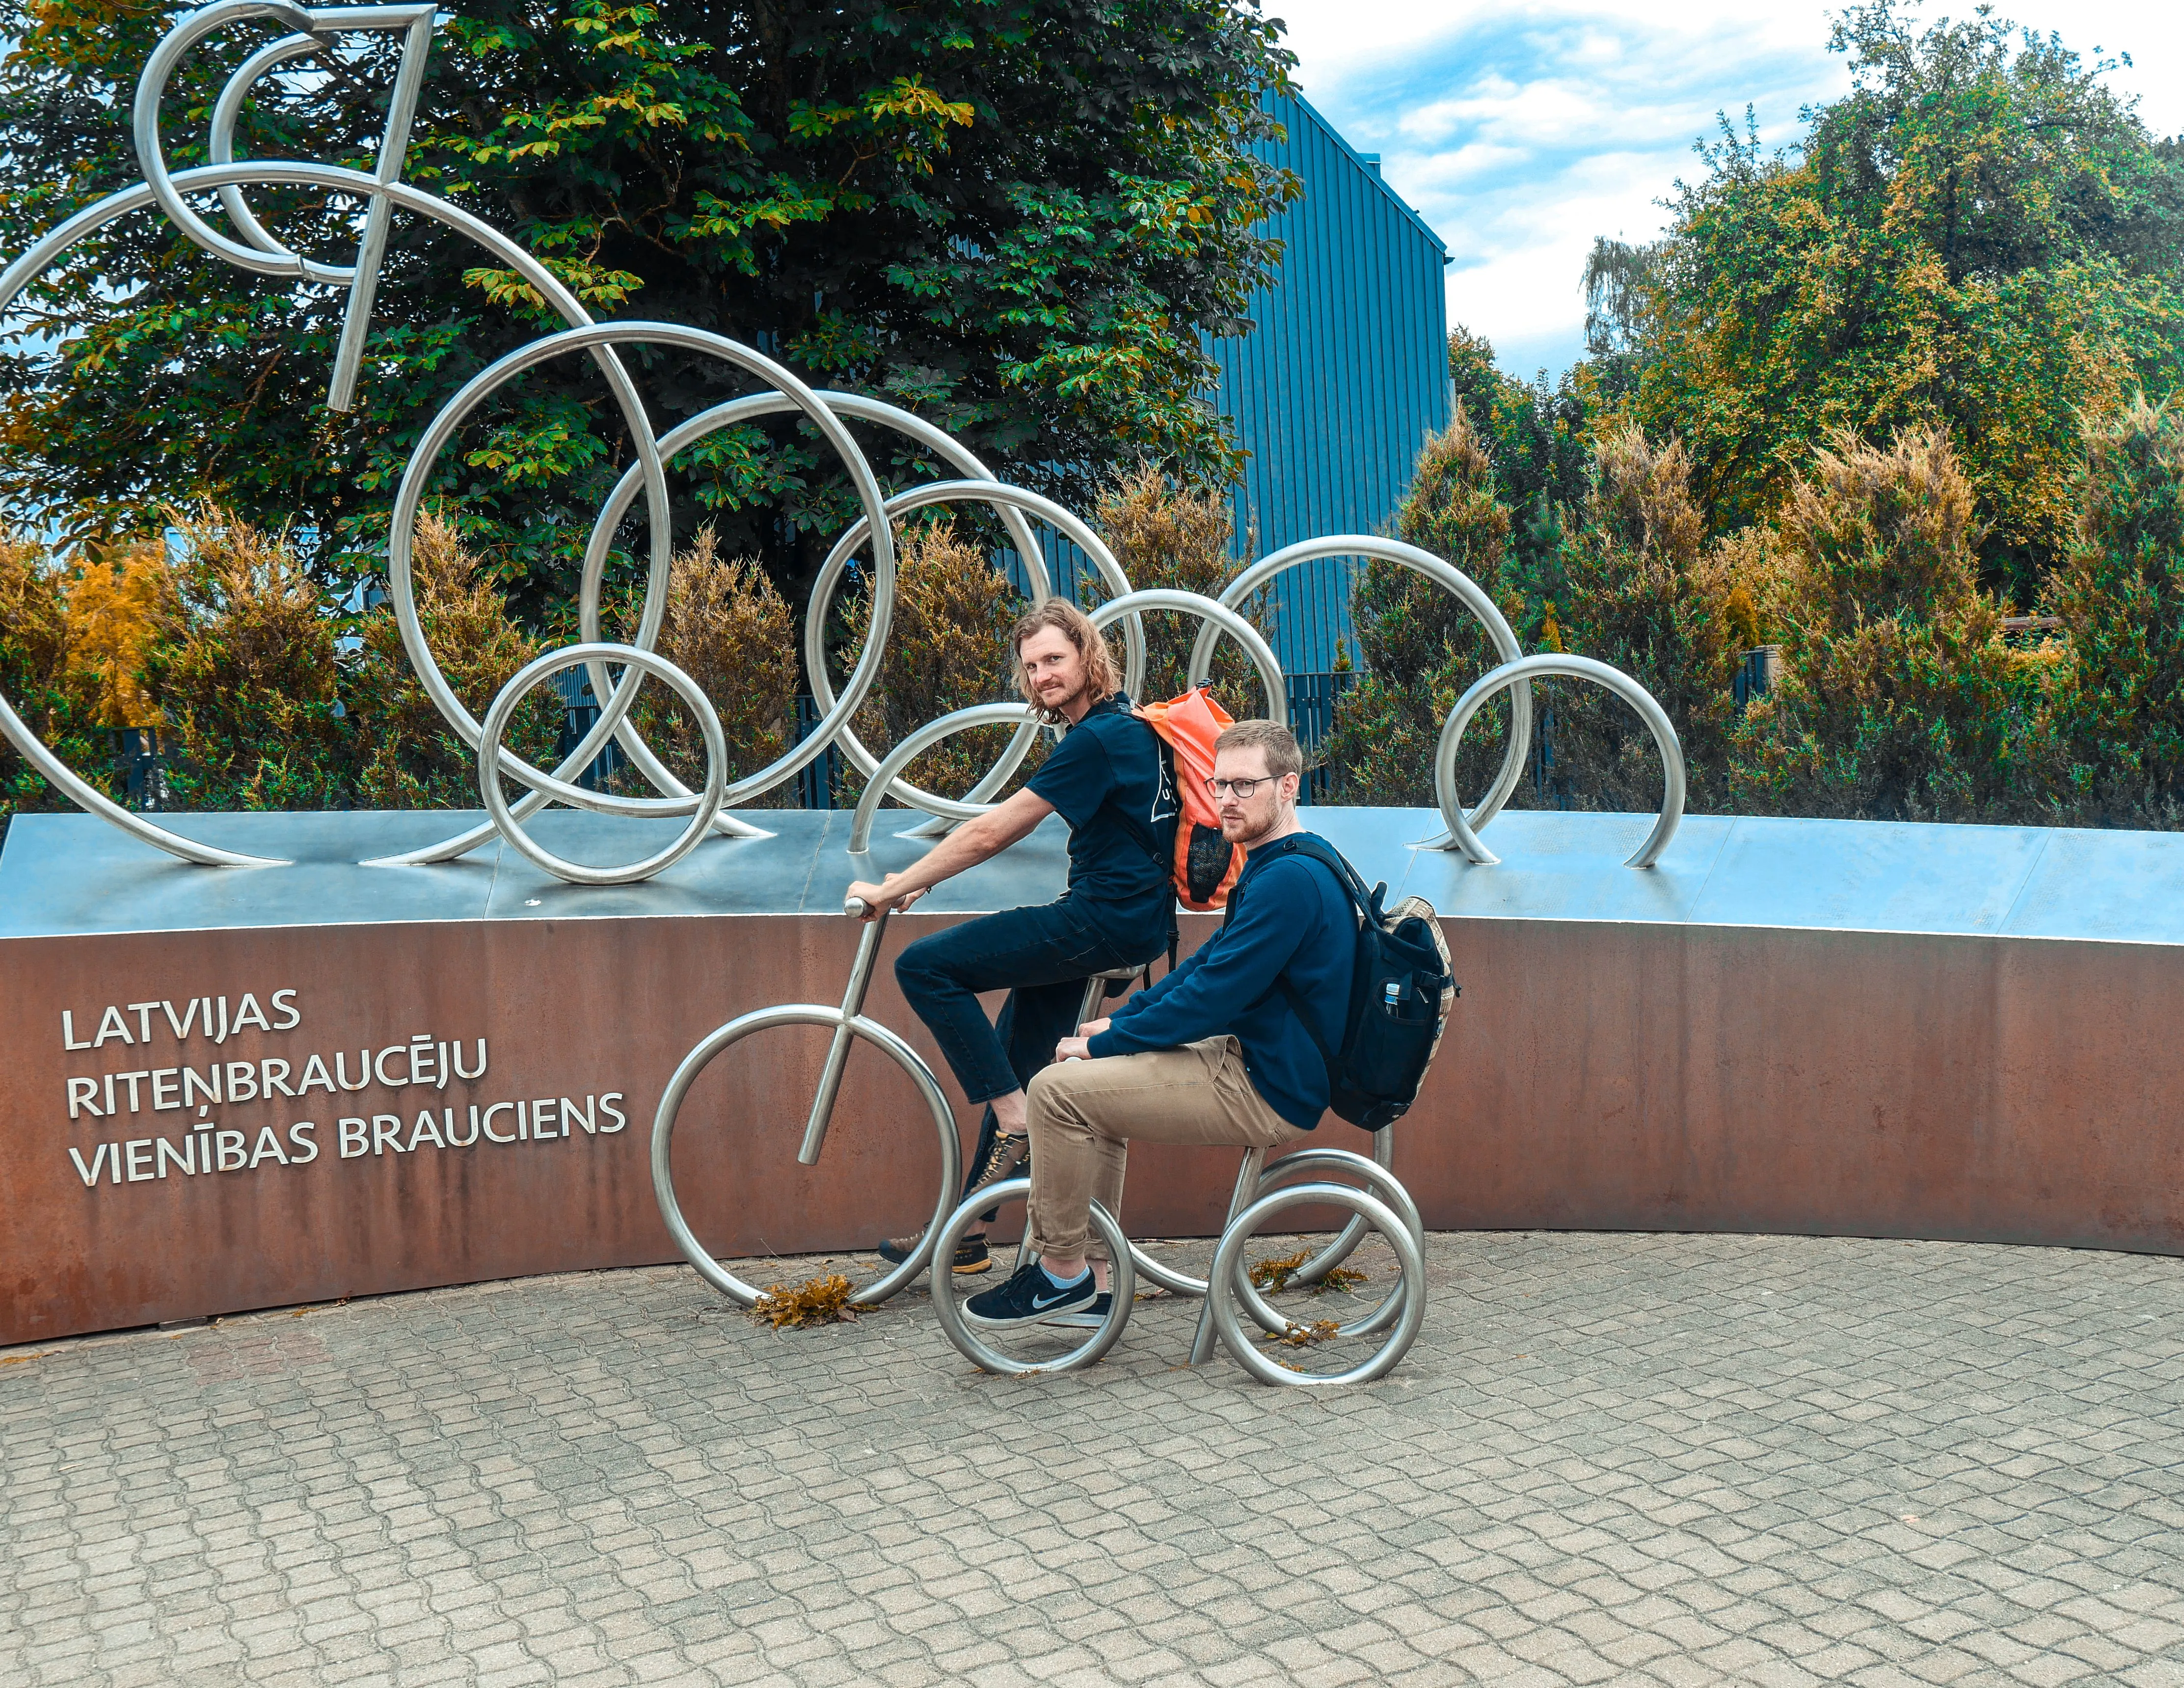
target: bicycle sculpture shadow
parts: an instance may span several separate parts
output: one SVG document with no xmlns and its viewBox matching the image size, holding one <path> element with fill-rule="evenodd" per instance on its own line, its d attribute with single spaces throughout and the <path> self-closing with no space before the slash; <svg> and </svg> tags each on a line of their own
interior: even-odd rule
<svg viewBox="0 0 2184 1688">
<path fill-rule="evenodd" d="M 348 291 L 326 399 L 331 409 L 352 407 L 395 213 L 429 219 L 476 242 L 529 284 L 568 325 L 504 355 L 447 401 L 411 452 L 390 510 L 387 582 L 404 646 L 426 695 L 476 757 L 486 822 L 429 846 L 364 864 L 405 867 L 452 861 L 498 838 L 560 880 L 588 885 L 631 884 L 661 873 L 708 839 L 767 837 L 728 811 L 786 783 L 832 747 L 866 781 L 852 825 L 851 851 L 864 854 L 883 800 L 926 813 L 909 836 L 932 836 L 983 811 L 1018 769 L 1039 729 L 1023 705 L 983 704 L 938 718 L 877 757 L 850 724 L 877 681 L 895 604 L 894 522 L 926 508 L 967 503 L 995 511 L 1037 604 L 1054 592 L 1034 521 L 1079 548 L 1110 594 L 1094 620 L 1122 633 L 1126 691 L 1139 695 L 1145 673 L 1144 612 L 1180 612 L 1201 621 L 1187 682 L 1203 683 L 1223 637 L 1235 638 L 1257 669 L 1269 719 L 1287 721 L 1286 682 L 1270 647 L 1240 610 L 1284 572 L 1322 558 L 1365 558 L 1407 568 L 1456 595 L 1483 625 L 1499 660 L 1457 699 L 1438 738 L 1433 777 L 1446 836 L 1431 842 L 1484 866 L 1497 860 L 1478 838 L 1513 793 L 1529 752 L 1533 679 L 1569 677 L 1602 684 L 1632 705 L 1663 756 L 1664 797 L 1658 821 L 1626 866 L 1650 868 L 1666 850 L 1682 815 L 1685 775 L 1673 725 L 1641 685 L 1607 664 L 1561 653 L 1526 655 L 1491 597 L 1443 558 L 1393 539 L 1347 533 L 1289 545 L 1241 570 L 1215 599 L 1174 590 L 1134 590 L 1108 546 L 1078 515 L 1046 496 L 1006 483 L 960 441 L 916 415 L 866 395 L 814 389 L 776 360 L 733 338 L 666 321 L 597 322 L 543 262 L 485 220 L 402 179 L 410 126 L 436 24 L 432 4 L 309 8 L 275 0 L 220 0 L 181 17 L 148 57 L 133 98 L 133 134 L 145 178 L 70 216 L 0 273 L 0 312 L 77 244 L 120 218 L 152 209 L 203 249 L 257 276 Z M 617 406 L 636 459 L 605 499 L 588 533 L 578 594 L 578 640 L 533 660 L 499 691 L 481 720 L 458 699 L 436 661 L 416 611 L 414 534 L 435 465 L 463 423 L 509 382 L 549 359 L 581 354 L 593 360 Z M 820 569 L 805 609 L 802 655 L 821 716 L 812 732 L 766 767 L 732 783 L 718 713 L 695 680 L 657 653 L 674 543 L 666 481 L 668 463 L 722 429 L 794 413 L 836 453 L 861 510 Z M 1176 1293 L 1208 1295 L 1192 1357 L 1206 1358 L 1217 1334 L 1255 1374 L 1280 1382 L 1327 1380 L 1279 1368 L 1244 1338 L 1238 1309 L 1271 1332 L 1291 1329 L 1250 1282 L 1242 1243 L 1273 1215 L 1305 1203 L 1346 1206 L 1353 1217 L 1340 1236 L 1289 1281 L 1323 1280 L 1370 1227 L 1386 1238 L 1403 1268 L 1399 1285 L 1349 1334 L 1390 1333 L 1386 1346 L 1337 1382 L 1384 1373 L 1414 1337 L 1424 1302 L 1418 1212 L 1390 1172 L 1386 1132 L 1372 1159 L 1326 1148 L 1291 1154 L 1264 1170 L 1248 1156 L 1209 1281 L 1176 1273 L 1128 1242 L 1110 1214 L 1095 1213 L 1114 1258 L 1113 1313 L 1078 1350 L 1030 1365 L 995 1354 L 965 1329 L 948 1284 L 934 1297 L 949 1336 L 977 1363 L 998 1370 L 1059 1370 L 1098 1359 L 1126 1323 L 1137 1274 Z M 671 1079 L 655 1124 L 653 1177 L 669 1230 L 705 1280 L 746 1306 L 756 1295 L 697 1244 L 675 1201 L 667 1156 L 677 1110 L 699 1071 L 730 1044 L 775 1026 L 824 1025 L 834 1033 L 799 1159 L 817 1162 L 852 1041 L 872 1042 L 907 1072 L 932 1111 L 940 1149 L 942 1194 L 918 1254 L 855 1291 L 866 1304 L 884 1300 L 915 1279 L 972 1217 L 1023 1182 L 989 1189 L 950 1212 L 961 1167 L 952 1113 L 932 1071 L 903 1039 L 861 1011 L 887 917 L 866 927 L 842 1005 L 783 1004 L 728 1022 L 694 1048 Z M 234 130 L 253 87 L 289 64 L 340 53 L 343 36 L 398 35 L 400 57 L 374 169 L 367 172 L 305 159 L 236 159 Z M 287 30 L 237 68 L 211 109 L 207 165 L 170 172 L 161 148 L 161 101 L 174 70 L 198 42 L 231 26 L 265 22 Z M 658 432 L 616 348 L 666 344 L 720 360 L 759 389 Z M 193 841 L 115 803 L 56 757 L 0 694 L 0 731 L 58 791 L 141 841 L 196 865 L 270 869 L 288 864 Z M 566 861 L 539 844 L 524 823 L 550 802 L 613 816 L 684 820 L 671 844 L 636 861 L 604 866 Z M 596 721 L 550 772 L 532 766 L 502 743 L 515 706 L 554 673 L 582 666 L 600 706 Z M 315 187 L 358 205 L 352 261 L 332 264 L 285 247 L 252 212 L 244 188 Z M 668 686 L 697 716 L 707 754 L 705 781 L 693 791 L 647 745 L 629 712 L 646 678 Z M 1017 730 L 998 759 L 961 799 L 922 790 L 903 776 L 914 757 L 957 732 L 1011 723 Z M 602 586 L 617 532 L 641 498 L 647 534 L 645 586 L 634 634 L 625 642 L 601 637 Z M 1489 698 L 1507 691 L 1509 736 L 1496 778 L 1467 812 L 1455 788 L 1457 753 L 1464 729 Z M 961 477 L 885 492 L 850 429 L 852 422 L 903 436 Z M 833 599 L 860 555 L 872 588 L 864 644 L 838 691 L 822 642 Z M 655 791 L 651 797 L 598 792 L 573 782 L 612 742 Z M 1365 1185 L 1274 1186 L 1302 1172 L 1345 1174 Z M 226 217 L 223 231 L 190 204 L 211 197 Z"/>
</svg>

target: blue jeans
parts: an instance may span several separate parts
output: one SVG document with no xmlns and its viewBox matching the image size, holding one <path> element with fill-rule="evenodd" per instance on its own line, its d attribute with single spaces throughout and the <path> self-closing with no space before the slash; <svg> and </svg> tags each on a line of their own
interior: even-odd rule
<svg viewBox="0 0 2184 1688">
<path fill-rule="evenodd" d="M 1099 921 L 1100 910 L 1065 898 L 1059 902 L 992 913 L 921 939 L 904 950 L 895 963 L 896 979 L 911 1006 L 928 1028 L 968 1100 L 983 1103 L 1021 1088 L 1053 1060 L 1056 1044 L 1074 1033 L 1087 978 L 1110 969 L 1145 965 L 1167 949 L 1167 933 L 1115 933 Z M 997 1023 L 989 1023 L 977 995 L 1003 988 L 1010 992 Z"/>
</svg>

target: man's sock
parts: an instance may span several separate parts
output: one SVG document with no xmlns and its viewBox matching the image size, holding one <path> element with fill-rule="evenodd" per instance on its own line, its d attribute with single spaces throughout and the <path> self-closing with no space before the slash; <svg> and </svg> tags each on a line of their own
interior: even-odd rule
<svg viewBox="0 0 2184 1688">
<path fill-rule="evenodd" d="M 1089 1264 L 1077 1274 L 1066 1279 L 1057 1278 L 1040 1262 L 1040 1269 L 1046 1280 L 1056 1289 L 1064 1289 L 1072 1287 L 1087 1280 L 1091 1273 Z"/>
</svg>

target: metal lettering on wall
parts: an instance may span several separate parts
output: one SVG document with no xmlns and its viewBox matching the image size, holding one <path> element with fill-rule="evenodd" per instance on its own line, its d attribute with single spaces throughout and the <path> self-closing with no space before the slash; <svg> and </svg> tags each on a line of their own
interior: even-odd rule
<svg viewBox="0 0 2184 1688">
<path fill-rule="evenodd" d="M 1178 592 L 1135 593 L 1111 551 L 1078 515 L 1042 495 L 1003 483 L 961 443 L 917 415 L 866 396 L 813 389 L 775 359 L 728 337 L 666 321 L 594 322 L 573 294 L 533 254 L 475 215 L 403 180 L 403 163 L 436 20 L 432 4 L 305 8 L 279 0 L 219 0 L 180 19 L 148 58 L 134 97 L 134 134 L 146 179 L 75 214 L 0 274 L 0 311 L 75 244 L 121 216 L 153 208 L 206 252 L 265 276 L 349 290 L 328 387 L 329 408 L 349 409 L 361 373 L 377 284 L 396 210 L 429 219 L 475 242 L 523 278 L 570 326 L 511 352 L 472 379 L 443 408 L 414 448 L 395 496 L 389 532 L 389 588 L 405 649 L 434 705 L 476 755 L 488 822 L 435 844 L 366 865 L 404 866 L 450 861 L 499 836 L 543 869 L 573 883 L 628 883 L 656 875 L 711 836 L 765 837 L 726 812 L 792 780 L 832 746 L 881 794 L 930 814 L 922 833 L 982 813 L 1028 751 L 1037 727 L 1028 710 L 987 704 L 939 718 L 916 735 L 922 746 L 998 719 L 1019 727 L 998 760 L 960 801 L 917 789 L 862 744 L 850 725 L 878 677 L 894 605 L 894 522 L 922 508 L 968 502 L 995 510 L 1038 602 L 1051 594 L 1034 518 L 1088 555 L 1111 594 L 1100 619 L 1122 628 L 1128 689 L 1136 694 L 1145 673 L 1144 611 L 1181 612 L 1201 621 L 1188 679 L 1202 682 L 1223 636 L 1242 642 L 1266 681 L 1268 716 L 1286 718 L 1284 688 L 1272 653 L 1236 613 L 1285 571 L 1329 555 L 1375 560 L 1411 570 L 1456 594 L 1485 626 L 1499 661 L 1451 710 L 1435 757 L 1436 797 L 1449 833 L 1440 844 L 1484 865 L 1496 860 L 1477 838 L 1515 790 L 1529 744 L 1532 679 L 1553 676 L 1603 683 L 1639 710 L 1664 757 L 1664 798 L 1658 823 L 1626 865 L 1649 868 L 1667 848 L 1683 811 L 1685 769 L 1669 717 L 1628 675 L 1584 657 L 1524 655 L 1490 596 L 1444 559 L 1398 541 L 1350 533 L 1290 545 L 1241 571 L 1215 599 Z M 636 459 L 604 502 L 588 536 L 578 600 L 579 641 L 539 657 L 508 682 L 481 721 L 456 698 L 432 653 L 416 613 L 412 573 L 413 533 L 436 461 L 468 417 L 494 393 L 537 364 L 579 352 L 598 365 L 627 428 Z M 673 543 L 666 476 L 670 462 L 722 428 L 799 412 L 839 458 L 861 510 L 821 568 L 805 617 L 805 666 L 822 718 L 797 745 L 760 771 L 730 783 L 719 717 L 694 680 L 654 650 L 664 619 Z M 292 62 L 324 55 L 340 36 L 359 32 L 400 35 L 400 61 L 371 172 L 296 159 L 235 160 L 234 129 L 252 86 Z M 161 149 L 160 101 L 175 68 L 198 43 L 220 31 L 259 20 L 292 31 L 249 56 L 228 80 L 211 111 L 207 165 L 170 173 Z M 738 369 L 763 388 L 658 431 L 616 348 L 669 344 Z M 550 801 L 615 815 L 686 819 L 680 835 L 651 856 L 598 867 L 557 858 L 527 834 L 523 822 Z M 287 248 L 250 211 L 246 186 L 315 186 L 365 206 L 351 262 L 331 265 Z M 555 672 L 582 665 L 600 705 L 597 721 L 552 771 L 534 767 L 502 746 L 504 730 L 521 699 Z M 117 804 L 65 767 L 0 695 L 0 728 L 48 782 L 83 807 L 159 849 L 200 864 L 266 868 L 286 864 L 188 839 Z M 646 677 L 673 688 L 696 713 L 708 752 L 705 784 L 694 792 L 659 760 L 628 716 Z M 600 637 L 601 587 L 615 533 L 643 494 L 649 562 L 637 633 L 627 644 Z M 1511 730 L 1498 777 L 1468 815 L 1453 785 L 1457 739 L 1486 698 L 1508 690 Z M 834 594 L 859 553 L 869 554 L 873 604 L 864 646 L 838 694 L 828 677 L 822 639 Z M 848 424 L 891 428 L 948 464 L 961 478 L 884 493 Z M 572 782 L 612 741 L 660 794 L 645 798 L 593 791 Z M 233 233 L 222 232 L 190 207 L 189 196 L 215 195 Z M 502 781 L 526 788 L 511 804 Z"/>
<path fill-rule="evenodd" d="M 308 1165 L 326 1151 L 343 1160 L 481 1148 L 487 1145 L 549 1145 L 618 1134 L 627 1126 L 623 1089 L 538 1096 L 487 1084 L 491 1055 L 487 1037 L 426 1031 L 386 1045 L 326 1049 L 309 1037 L 299 992 L 287 989 L 120 1004 L 86 1010 L 81 1037 L 74 1008 L 59 1012 L 63 1051 L 90 1051 L 89 1069 L 64 1076 L 68 1158 L 86 1188 Z M 269 1037 L 297 1034 L 279 1053 L 226 1059 L 227 1040 L 254 1028 Z"/>
</svg>

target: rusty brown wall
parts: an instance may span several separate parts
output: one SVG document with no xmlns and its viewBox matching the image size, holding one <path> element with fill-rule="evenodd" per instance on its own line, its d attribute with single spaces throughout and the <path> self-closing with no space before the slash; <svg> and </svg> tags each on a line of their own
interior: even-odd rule
<svg viewBox="0 0 2184 1688">
<path fill-rule="evenodd" d="M 333 1296 L 672 1258 L 649 1184 L 649 1123 L 660 1089 L 683 1050 L 722 1020 L 768 1002 L 838 1000 L 856 933 L 841 920 L 775 916 L 233 930 L 0 942 L 0 1344 Z M 1975 1239 L 2184 1252 L 2184 1045 L 2173 1028 L 2184 950 L 2059 941 L 1519 921 L 1450 921 L 1465 996 L 1424 1097 L 1398 1130 L 1397 1166 L 1433 1227 L 1715 1229 Z M 793 1157 L 825 1039 L 805 1030 L 768 1033 L 725 1056 L 695 1089 L 678 1137 L 677 1185 L 702 1236 L 723 1256 L 846 1248 L 921 1223 L 933 1197 L 938 1158 L 913 1089 L 876 1053 L 855 1058 L 822 1166 L 805 1173 Z M 69 1122 L 69 1076 L 280 1057 L 300 1073 L 310 1052 L 380 1050 L 418 1034 L 489 1047 L 484 1078 L 213 1107 L 214 1121 L 261 1149 L 265 1126 L 300 1159 L 289 1126 L 315 1121 L 315 1161 L 130 1180 L 98 1145 L 181 1139 L 195 1108 Z M 418 1113 L 496 1101 L 619 1094 L 626 1128 L 518 1143 L 339 1156 L 337 1118 L 397 1115 L 406 1143 Z M 299 1026 L 177 1045 L 158 1009 L 149 1045 L 64 1050 L 60 1012 L 88 1039 L 106 1006 L 295 990 Z M 1142 1151 L 1134 1158 L 1128 1221 L 1141 1234 L 1202 1234 L 1216 1226 L 1235 1162 L 1226 1151 Z M 866 1011 L 900 1029 L 916 1028 L 883 968 Z M 889 954 L 937 921 L 899 917 Z M 1362 1147 L 1362 1135 L 1330 1120 L 1331 1141 Z M 88 1189 L 69 1149 L 101 1169 Z"/>
</svg>

